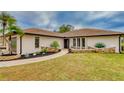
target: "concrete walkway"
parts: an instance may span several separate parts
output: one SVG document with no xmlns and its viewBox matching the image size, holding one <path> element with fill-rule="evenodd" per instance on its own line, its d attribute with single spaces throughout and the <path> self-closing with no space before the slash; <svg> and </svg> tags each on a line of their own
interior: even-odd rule
<svg viewBox="0 0 124 93">
<path fill-rule="evenodd" d="M 63 49 L 58 53 L 47 56 L 34 58 L 25 59 L 21 59 L 17 60 L 9 61 L 0 62 L 0 67 L 6 67 L 19 65 L 26 64 L 34 63 L 42 61 L 44 61 L 56 58 L 64 55 L 68 53 L 68 49 Z"/>
</svg>

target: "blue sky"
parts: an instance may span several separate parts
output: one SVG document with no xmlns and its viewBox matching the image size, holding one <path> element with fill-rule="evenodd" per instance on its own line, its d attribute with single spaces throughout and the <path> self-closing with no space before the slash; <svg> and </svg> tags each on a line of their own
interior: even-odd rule
<svg viewBox="0 0 124 93">
<path fill-rule="evenodd" d="M 70 12 L 69 11 L 63 12 L 65 11 L 47 12 L 34 11 L 30 11 L 22 12 L 24 11 L 18 12 L 14 11 L 9 13 L 16 18 L 19 26 L 21 26 L 23 28 L 33 28 L 33 27 L 37 28 L 41 28 L 46 29 L 53 31 L 58 29 L 62 24 L 69 24 L 74 26 L 76 28 L 74 29 L 87 28 L 93 28 L 104 29 L 118 31 L 124 32 L 124 12 L 116 11 L 78 11 L 80 12 L 76 11 Z"/>
</svg>

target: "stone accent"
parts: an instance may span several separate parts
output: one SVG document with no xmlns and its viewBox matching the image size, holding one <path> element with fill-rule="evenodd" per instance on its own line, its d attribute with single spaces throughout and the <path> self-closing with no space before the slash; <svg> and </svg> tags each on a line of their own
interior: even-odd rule
<svg viewBox="0 0 124 93">
<path fill-rule="evenodd" d="M 73 53 L 90 53 L 88 52 L 95 53 L 115 53 L 115 47 L 111 47 L 113 48 L 96 48 L 92 49 L 94 48 L 88 49 L 70 49 L 70 52 Z"/>
<path fill-rule="evenodd" d="M 53 53 L 59 52 L 60 49 L 58 49 L 50 47 L 41 47 L 41 51 L 42 49 L 46 49 L 48 51 L 46 52 Z"/>
<path fill-rule="evenodd" d="M 51 48 L 47 48 L 47 52 L 51 53 L 55 53 L 59 51 L 59 49 Z"/>
</svg>

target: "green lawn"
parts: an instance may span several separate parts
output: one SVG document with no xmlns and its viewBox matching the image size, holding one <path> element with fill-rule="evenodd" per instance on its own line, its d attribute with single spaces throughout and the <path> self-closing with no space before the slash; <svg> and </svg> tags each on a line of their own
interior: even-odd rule
<svg viewBox="0 0 124 93">
<path fill-rule="evenodd" d="M 66 55 L 52 60 L 41 62 L 30 64 L 18 66 L 0 68 L 0 80 L 124 80 L 124 54 L 108 54 L 90 53 L 75 53 L 73 54 L 68 54 Z"/>
</svg>

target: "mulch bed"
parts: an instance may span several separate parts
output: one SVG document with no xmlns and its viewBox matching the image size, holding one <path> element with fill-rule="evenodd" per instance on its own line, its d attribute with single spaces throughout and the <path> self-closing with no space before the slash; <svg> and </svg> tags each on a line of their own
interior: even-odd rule
<svg viewBox="0 0 124 93">
<path fill-rule="evenodd" d="M 8 55 L 2 55 L 2 56 L 0 56 L 0 62 L 3 62 L 3 61 L 12 61 L 12 60 L 18 60 L 18 59 L 29 59 L 29 58 L 37 58 L 38 57 L 48 56 L 48 55 L 51 55 L 57 53 L 57 52 L 50 52 L 50 53 L 45 53 L 45 54 L 44 53 L 40 53 L 40 54 L 33 55 L 33 53 L 27 55 L 10 55 L 8 54 Z M 59 51 L 58 51 L 59 52 Z"/>
<path fill-rule="evenodd" d="M 29 59 L 29 58 L 43 57 L 43 56 L 48 56 L 49 55 L 55 54 L 55 52 L 52 53 L 45 53 L 44 55 L 43 53 L 40 53 L 41 54 L 33 55 L 33 54 L 29 54 L 27 58 L 25 55 L 23 55 L 20 57 L 20 59 Z M 56 53 L 57 53 L 57 52 Z"/>
</svg>

